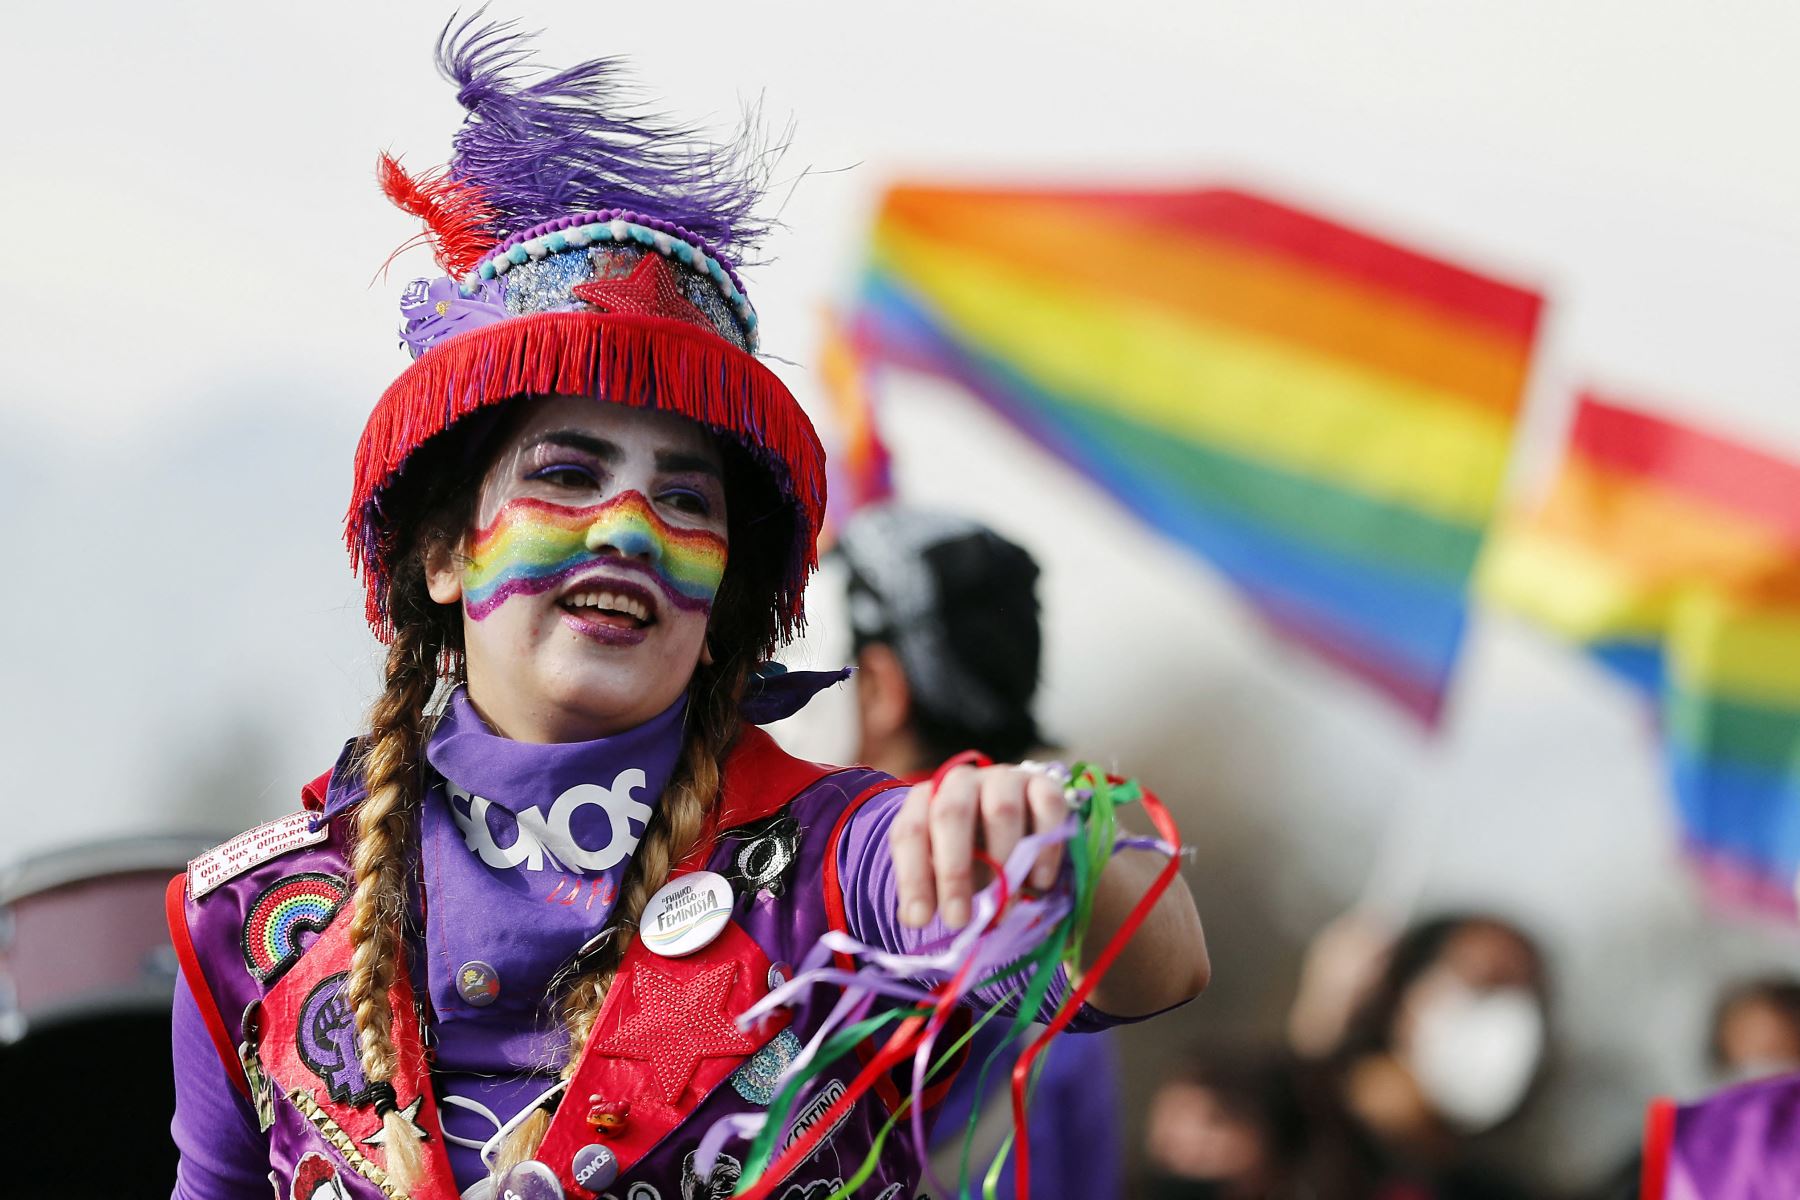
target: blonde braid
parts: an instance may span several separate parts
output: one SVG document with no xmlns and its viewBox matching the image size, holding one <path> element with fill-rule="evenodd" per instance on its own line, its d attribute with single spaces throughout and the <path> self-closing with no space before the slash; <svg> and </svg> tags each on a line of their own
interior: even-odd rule
<svg viewBox="0 0 1800 1200">
<path fill-rule="evenodd" d="M 358 1033 L 362 1071 L 369 1083 L 393 1082 L 397 1057 L 391 1035 L 393 1015 L 389 997 L 399 958 L 415 820 L 421 801 L 420 755 L 425 713 L 437 686 L 440 651 L 428 627 L 413 625 L 399 628 L 387 656 L 385 689 L 371 711 L 371 727 L 362 766 L 368 797 L 358 806 L 352 854 L 353 913 L 349 928 L 352 953 L 346 992 Z M 386 1173 L 396 1190 L 404 1194 L 423 1176 L 423 1164 L 417 1142 L 405 1118 L 391 1108 L 384 1113 Z"/>
<path fill-rule="evenodd" d="M 631 936 L 650 897 L 666 883 L 674 866 L 691 852 L 703 834 L 718 797 L 722 781 L 721 763 L 738 730 L 738 707 L 748 675 L 747 669 L 712 671 L 701 668 L 690 691 L 690 713 L 682 757 L 625 875 L 612 924 L 626 936 L 614 936 L 599 964 L 576 980 L 565 995 L 561 1006 L 570 1044 L 563 1079 L 571 1078 Z M 502 1147 L 495 1166 L 495 1179 L 535 1154 L 550 1124 L 551 1112 L 540 1107 L 520 1124 Z M 585 1103 L 585 1098 L 564 1096 L 564 1102 Z"/>
</svg>

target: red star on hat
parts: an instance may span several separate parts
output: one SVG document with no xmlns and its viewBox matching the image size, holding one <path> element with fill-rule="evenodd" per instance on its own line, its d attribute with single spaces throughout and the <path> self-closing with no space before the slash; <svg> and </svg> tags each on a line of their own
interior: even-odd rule
<svg viewBox="0 0 1800 1200">
<path fill-rule="evenodd" d="M 713 324 L 702 311 L 685 296 L 669 262 L 659 253 L 646 253 L 626 272 L 616 258 L 609 264 L 615 272 L 571 288 L 573 296 L 606 312 L 652 316 L 678 320 L 712 330 Z"/>
<path fill-rule="evenodd" d="M 621 1022 L 607 1041 L 607 1050 L 615 1056 L 649 1062 L 667 1104 L 677 1106 L 704 1058 L 746 1056 L 757 1049 L 756 1039 L 739 1029 L 726 1007 L 740 966 L 735 960 L 682 978 L 671 977 L 642 964 L 629 977 L 638 1012 Z"/>
</svg>

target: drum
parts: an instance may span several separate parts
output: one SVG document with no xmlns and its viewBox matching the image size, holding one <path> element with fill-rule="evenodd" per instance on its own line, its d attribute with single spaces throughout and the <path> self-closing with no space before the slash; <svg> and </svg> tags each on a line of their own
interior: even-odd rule
<svg viewBox="0 0 1800 1200">
<path fill-rule="evenodd" d="M 33 1179 L 30 1194 L 167 1199 L 173 1184 L 176 1156 L 168 1131 L 174 1107 L 169 1031 L 170 1003 L 178 966 L 165 923 L 164 895 L 168 882 L 193 857 L 220 839 L 209 836 L 161 835 L 89 843 L 39 855 L 0 870 L 0 1080 L 0 1127 L 14 1156 L 9 1188 Z"/>
</svg>

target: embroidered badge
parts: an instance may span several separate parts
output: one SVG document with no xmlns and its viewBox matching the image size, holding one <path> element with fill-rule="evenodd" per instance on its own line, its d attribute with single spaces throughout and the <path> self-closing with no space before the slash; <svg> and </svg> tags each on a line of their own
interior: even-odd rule
<svg viewBox="0 0 1800 1200">
<path fill-rule="evenodd" d="M 729 1078 L 734 1088 L 747 1101 L 765 1107 L 771 1103 L 781 1074 L 800 1052 L 803 1045 L 791 1029 L 784 1029 L 737 1069 Z"/>
<path fill-rule="evenodd" d="M 742 1163 L 727 1153 L 718 1153 L 710 1177 L 701 1179 L 693 1167 L 697 1151 L 691 1151 L 683 1158 L 680 1185 L 682 1200 L 727 1200 L 736 1192 L 742 1173 Z"/>
<path fill-rule="evenodd" d="M 800 1112 L 794 1119 L 788 1135 L 783 1144 L 783 1150 L 795 1143 L 823 1119 L 832 1106 L 846 1093 L 847 1087 L 843 1081 L 833 1078 L 822 1084 L 818 1093 Z M 848 1109 L 836 1119 L 817 1144 L 814 1154 L 830 1143 L 849 1116 Z"/>
<path fill-rule="evenodd" d="M 332 1102 L 360 1106 L 371 1102 L 376 1092 L 363 1073 L 357 1051 L 354 1017 L 344 993 L 349 972 L 340 972 L 326 977 L 313 987 L 303 1003 L 295 1029 L 296 1048 L 302 1063 L 324 1083 Z"/>
<path fill-rule="evenodd" d="M 748 1055 L 757 1047 L 753 1037 L 740 1030 L 727 1007 L 740 964 L 728 961 L 688 978 L 673 978 L 645 965 L 630 974 L 629 982 L 638 1006 L 637 1013 L 620 1024 L 609 1047 L 615 1056 L 648 1061 L 665 1104 L 678 1106 L 703 1058 Z"/>
<path fill-rule="evenodd" d="M 797 857 L 800 834 L 799 822 L 786 811 L 734 831 L 733 835 L 738 841 L 729 877 L 740 893 L 756 894 L 765 892 L 778 898 L 785 892 L 787 877 Z"/>
<path fill-rule="evenodd" d="M 621 1182 L 608 1191 L 631 1200 L 623 1180 L 632 1178 L 637 1164 L 690 1118 L 701 1098 L 717 1090 L 730 1104 L 742 1104 L 725 1084 L 733 1072 L 792 1021 L 789 1010 L 776 1010 L 750 1032 L 738 1029 L 735 1018 L 766 993 L 767 955 L 741 927 L 728 923 L 716 941 L 684 958 L 659 958 L 634 937 L 627 947 L 613 987 L 597 1017 L 585 1051 L 569 1082 L 569 1098 L 554 1116 L 536 1157 L 552 1165 L 566 1183 L 574 1156 L 598 1140 L 616 1156 Z M 632 1104 L 627 1121 L 604 1120 L 598 1131 L 589 1118 L 616 1115 L 626 1097 Z M 663 1192 L 667 1200 L 675 1200 L 676 1162 L 671 1162 Z"/>
<path fill-rule="evenodd" d="M 238 875 L 279 855 L 298 848 L 320 844 L 329 837 L 329 829 L 322 825 L 315 833 L 308 828 L 314 814 L 302 810 L 254 828 L 190 861 L 187 874 L 189 898 L 196 900 Z"/>
<path fill-rule="evenodd" d="M 296 1168 L 289 1200 L 351 1200 L 349 1193 L 340 1179 L 336 1166 L 317 1152 L 309 1152 L 300 1161 Z"/>
<path fill-rule="evenodd" d="M 345 883 L 336 876 L 318 872 L 307 872 L 281 878 L 264 889 L 253 902 L 243 928 L 242 947 L 246 965 L 261 984 L 270 984 L 296 962 L 303 950 L 301 935 L 306 932 L 321 933 L 328 925 L 348 892 Z"/>
</svg>

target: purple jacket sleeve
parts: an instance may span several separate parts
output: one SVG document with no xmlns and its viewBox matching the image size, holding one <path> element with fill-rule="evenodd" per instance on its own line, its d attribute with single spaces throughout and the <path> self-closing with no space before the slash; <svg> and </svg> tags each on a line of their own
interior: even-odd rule
<svg viewBox="0 0 1800 1200">
<path fill-rule="evenodd" d="M 929 942 L 946 936 L 950 931 L 936 918 L 922 930 L 906 926 L 898 918 L 898 886 L 888 841 L 889 830 L 910 790 L 896 787 L 871 797 L 850 819 L 837 850 L 839 875 L 843 887 L 846 921 L 850 934 L 859 940 L 901 953 L 913 953 Z M 1132 1020 L 1113 1016 L 1084 1004 L 1067 1028 L 1074 1032 L 1090 1032 Z M 1050 1021 L 1068 990 L 1066 973 L 1060 966 L 1036 1020 Z M 984 1008 L 1004 999 L 1016 999 L 1017 989 L 1008 983 L 975 990 L 974 997 Z"/>
<path fill-rule="evenodd" d="M 172 1039 L 176 1108 L 170 1131 L 181 1155 L 172 1200 L 266 1200 L 270 1194 L 268 1140 L 258 1129 L 254 1112 L 235 1087 L 224 1069 L 186 978 L 178 979 L 173 1000 Z"/>
</svg>

